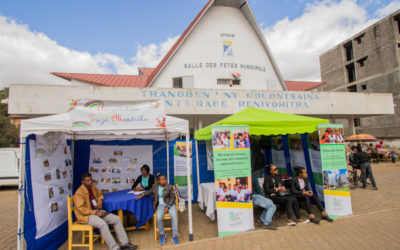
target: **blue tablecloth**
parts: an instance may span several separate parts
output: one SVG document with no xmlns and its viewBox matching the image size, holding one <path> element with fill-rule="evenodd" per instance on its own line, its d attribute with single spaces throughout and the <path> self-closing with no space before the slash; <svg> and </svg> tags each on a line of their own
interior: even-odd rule
<svg viewBox="0 0 400 250">
<path fill-rule="evenodd" d="M 119 191 L 113 192 L 104 195 L 103 209 L 110 212 L 121 209 L 127 211 L 129 211 L 135 215 L 138 221 L 136 228 L 143 226 L 147 221 L 153 217 L 155 211 L 154 211 L 152 199 L 151 197 L 143 197 L 142 199 L 138 200 L 135 199 L 136 195 L 132 193 L 127 193 L 133 190 L 123 190 Z"/>
</svg>

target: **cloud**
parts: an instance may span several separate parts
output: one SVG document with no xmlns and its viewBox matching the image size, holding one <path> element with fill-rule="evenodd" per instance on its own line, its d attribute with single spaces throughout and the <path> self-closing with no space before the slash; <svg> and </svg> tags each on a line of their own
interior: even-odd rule
<svg viewBox="0 0 400 250">
<path fill-rule="evenodd" d="M 354 0 L 342 0 L 338 2 L 331 0 L 327 0 L 320 2 L 315 2 L 311 4 L 307 4 L 303 14 L 298 18 L 291 20 L 285 18 L 279 21 L 270 27 L 266 27 L 263 31 L 274 56 L 285 80 L 303 80 L 320 81 L 320 76 L 319 55 L 382 18 L 400 7 L 400 2 L 396 1 L 376 11 L 374 15 L 370 16 L 364 6 L 360 5 Z"/>
<path fill-rule="evenodd" d="M 10 84 L 17 84 L 21 83 L 30 84 L 69 84 L 64 80 L 48 73 L 51 72 L 68 72 L 91 73 L 120 74 L 137 74 L 137 66 L 155 67 L 157 64 L 177 39 L 177 37 L 170 37 L 165 41 L 159 44 L 151 44 L 144 46 L 138 45 L 136 54 L 128 62 L 122 58 L 116 55 L 105 53 L 92 54 L 88 52 L 75 50 L 64 47 L 60 45 L 55 41 L 49 38 L 46 34 L 30 30 L 27 25 L 19 23 L 13 19 L 0 15 L 0 88 L 4 87 Z"/>
</svg>

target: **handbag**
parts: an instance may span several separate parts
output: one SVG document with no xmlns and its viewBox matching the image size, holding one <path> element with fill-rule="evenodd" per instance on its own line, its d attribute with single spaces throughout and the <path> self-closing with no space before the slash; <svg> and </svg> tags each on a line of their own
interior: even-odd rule
<svg viewBox="0 0 400 250">
<path fill-rule="evenodd" d="M 283 197 L 284 196 L 288 196 L 289 194 L 289 192 L 285 191 L 281 191 L 281 190 L 277 192 L 278 196 Z"/>
</svg>

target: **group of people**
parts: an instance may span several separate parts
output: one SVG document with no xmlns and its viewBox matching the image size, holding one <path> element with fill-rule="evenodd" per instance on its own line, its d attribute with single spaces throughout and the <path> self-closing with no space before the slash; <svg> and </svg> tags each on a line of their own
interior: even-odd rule
<svg viewBox="0 0 400 250">
<path fill-rule="evenodd" d="M 337 130 L 334 130 L 334 132 L 331 128 L 327 128 L 329 129 L 326 129 L 320 140 L 320 144 L 329 144 L 344 143 L 344 138 L 342 134 Z"/>
<path fill-rule="evenodd" d="M 371 166 L 370 161 L 370 157 L 368 153 L 362 150 L 362 148 L 360 144 L 357 146 L 352 146 L 351 149 L 352 152 L 349 155 L 349 162 L 352 167 L 354 172 L 355 171 L 360 170 L 361 174 L 362 188 L 366 189 L 367 185 L 367 178 L 369 178 L 373 187 L 374 191 L 378 189 L 373 175 Z"/>
<path fill-rule="evenodd" d="M 110 250 L 127 249 L 132 250 L 137 249 L 137 246 L 130 243 L 121 221 L 119 217 L 113 213 L 109 213 L 103 210 L 103 203 L 104 197 L 102 193 L 93 183 L 92 177 L 90 173 L 84 173 L 81 177 L 82 184 L 75 193 L 73 197 L 75 215 L 78 223 L 91 225 L 99 230 L 105 242 Z M 179 242 L 177 237 L 178 233 L 178 226 L 175 190 L 173 185 L 168 184 L 165 175 L 159 174 L 155 177 L 151 175 L 149 166 L 143 165 L 141 168 L 142 175 L 139 176 L 131 188 L 136 191 L 144 191 L 135 198 L 140 199 L 146 196 L 153 196 L 153 204 L 156 209 L 156 222 L 160 235 L 160 244 L 165 244 L 166 238 L 163 219 L 165 213 L 169 213 L 171 218 L 172 232 L 172 240 L 176 246 Z M 113 225 L 115 232 L 120 243 L 119 247 L 110 232 L 109 225 Z"/>
<path fill-rule="evenodd" d="M 328 215 L 322 205 L 317 195 L 312 192 L 309 185 L 307 171 L 303 168 L 297 168 L 297 176 L 291 180 L 289 185 L 285 185 L 278 174 L 278 168 L 274 165 L 268 165 L 268 175 L 265 176 L 263 185 L 264 193 L 261 188 L 254 173 L 254 168 L 252 172 L 253 198 L 253 204 L 264 209 L 261 215 L 260 220 L 264 229 L 277 229 L 272 223 L 272 218 L 276 209 L 275 203 L 286 207 L 288 221 L 287 225 L 294 226 L 297 224 L 305 224 L 311 222 L 317 224 L 321 221 L 312 213 L 311 206 L 311 200 L 314 201 L 321 214 L 321 219 L 331 222 L 333 221 Z M 305 203 L 305 207 L 308 214 L 308 218 L 304 219 L 301 217 L 299 205 L 302 201 Z"/>
<path fill-rule="evenodd" d="M 234 133 L 233 136 L 233 148 L 250 148 L 250 142 L 249 133 L 247 132 L 240 132 L 238 133 Z"/>
<path fill-rule="evenodd" d="M 247 184 L 242 184 L 240 183 L 240 179 L 237 179 L 235 184 L 234 185 L 230 184 L 227 185 L 223 182 L 219 182 L 219 186 L 216 190 L 216 199 L 217 201 L 240 202 L 246 202 L 250 201 L 251 191 Z"/>
</svg>

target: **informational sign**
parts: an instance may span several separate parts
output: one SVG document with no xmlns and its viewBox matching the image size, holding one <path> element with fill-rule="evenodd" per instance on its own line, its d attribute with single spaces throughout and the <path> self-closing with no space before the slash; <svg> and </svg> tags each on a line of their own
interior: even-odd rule
<svg viewBox="0 0 400 250">
<path fill-rule="evenodd" d="M 175 186 L 177 184 L 180 192 L 185 199 L 187 199 L 188 195 L 187 180 L 187 156 L 189 155 L 190 159 L 190 170 L 192 170 L 192 144 L 190 141 L 189 148 L 189 153 L 188 155 L 186 151 L 187 151 L 186 142 L 183 142 L 177 141 L 175 145 L 174 146 L 174 182 Z M 193 177 L 191 171 L 190 176 L 191 182 L 193 182 Z"/>
<path fill-rule="evenodd" d="M 316 133 L 308 134 L 308 143 L 309 153 L 311 165 L 313 176 L 314 181 L 318 197 L 321 199 L 319 200 L 324 200 L 323 189 L 323 175 L 321 159 L 320 146 L 319 141 L 318 132 L 314 132 Z"/>
<path fill-rule="evenodd" d="M 250 139 L 248 126 L 212 126 L 212 141 L 213 149 L 214 169 L 218 223 L 218 236 L 220 237 L 245 231 L 254 230 L 253 211 L 253 204 L 251 198 L 252 189 L 251 170 L 250 147 Z"/>
<path fill-rule="evenodd" d="M 51 232 L 63 224 L 67 219 L 67 197 L 72 195 L 72 177 L 73 173 L 72 160 L 70 148 L 67 144 L 65 135 L 61 133 L 46 133 L 48 134 L 36 136 L 36 140 L 29 140 L 30 151 L 31 175 L 33 199 L 33 203 L 36 226 L 36 233 L 35 240 Z"/>
<path fill-rule="evenodd" d="M 77 131 L 120 129 L 128 129 L 149 128 L 166 127 L 165 108 L 165 102 L 160 100 L 156 101 L 136 101 L 138 102 L 118 101 L 90 100 L 81 99 L 73 101 L 73 108 L 70 113 L 72 130 Z"/>
<path fill-rule="evenodd" d="M 89 172 L 92 174 L 93 182 L 102 193 L 107 193 L 127 189 L 131 189 L 135 181 L 141 174 L 141 168 L 144 164 L 148 165 L 150 169 L 150 173 L 153 173 L 153 149 L 151 145 L 141 146 L 121 146 L 99 145 L 90 145 L 90 153 Z"/>
<path fill-rule="evenodd" d="M 277 166 L 279 175 L 286 174 L 287 174 L 286 163 L 284 152 L 283 144 L 281 136 L 275 136 L 277 137 L 272 137 L 271 153 L 272 155 L 272 163 Z"/>
<path fill-rule="evenodd" d="M 334 218 L 336 217 L 340 217 L 352 214 L 352 210 L 349 183 L 347 173 L 347 168 L 345 148 L 343 136 L 343 125 L 329 124 L 321 124 L 318 126 L 319 136 L 320 148 L 323 176 L 324 198 L 327 213 Z"/>
<path fill-rule="evenodd" d="M 306 168 L 306 164 L 304 152 L 301 137 L 301 135 L 289 135 L 288 140 L 289 144 L 290 160 L 291 160 L 292 172 L 294 174 L 296 173 L 295 168 L 300 167 Z"/>
</svg>

